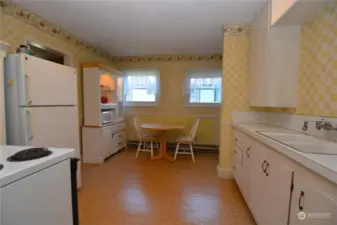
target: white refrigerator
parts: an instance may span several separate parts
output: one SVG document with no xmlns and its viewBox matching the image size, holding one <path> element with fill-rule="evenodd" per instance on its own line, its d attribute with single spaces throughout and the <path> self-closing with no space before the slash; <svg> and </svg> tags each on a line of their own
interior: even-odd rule
<svg viewBox="0 0 337 225">
<path fill-rule="evenodd" d="M 80 158 L 80 150 L 78 109 L 77 74 L 76 69 L 55 63 L 22 53 L 9 55 L 5 59 L 5 93 L 7 145 L 33 146 L 67 148 L 72 148 L 77 150 L 78 157 Z M 81 167 L 79 161 L 77 177 L 78 186 L 81 186 Z"/>
</svg>

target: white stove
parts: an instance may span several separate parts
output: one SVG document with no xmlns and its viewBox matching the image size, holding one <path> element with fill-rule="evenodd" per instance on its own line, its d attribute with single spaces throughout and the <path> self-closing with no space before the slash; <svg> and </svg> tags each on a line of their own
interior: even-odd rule
<svg viewBox="0 0 337 225">
<path fill-rule="evenodd" d="M 8 161 L 8 158 L 18 152 L 33 147 L 29 146 L 0 146 L 0 164 L 4 165 L 0 172 L 0 188 L 10 183 L 29 175 L 37 172 L 45 168 L 65 160 L 76 156 L 76 151 L 73 149 L 49 148 L 48 149 L 52 151 L 51 155 L 37 159 L 19 162 L 12 162 Z"/>
<path fill-rule="evenodd" d="M 14 161 L 17 160 L 23 160 L 20 156 L 27 156 L 32 158 L 31 151 L 22 151 L 34 147 L 26 146 L 0 146 L 0 165 L 4 165 L 0 172 L 0 225 L 11 225 L 15 224 L 36 225 L 78 225 L 77 198 L 76 171 L 77 164 L 76 153 L 75 149 L 50 148 L 44 149 L 45 153 L 41 158 L 34 159 L 30 159 L 26 161 Z M 17 158 L 8 159 L 16 153 Z M 33 156 L 37 156 L 36 148 Z M 20 152 L 25 154 L 18 154 Z"/>
</svg>

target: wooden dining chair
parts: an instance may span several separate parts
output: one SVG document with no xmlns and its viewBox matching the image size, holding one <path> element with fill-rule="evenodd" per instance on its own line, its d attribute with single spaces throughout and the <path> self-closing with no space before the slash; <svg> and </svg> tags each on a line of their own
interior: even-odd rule
<svg viewBox="0 0 337 225">
<path fill-rule="evenodd" d="M 188 136 L 179 136 L 176 140 L 177 144 L 174 157 L 174 160 L 176 160 L 177 154 L 187 154 L 192 156 L 192 159 L 194 163 L 195 161 L 193 149 L 193 145 L 195 141 L 196 133 L 199 123 L 200 119 L 198 118 L 195 122 Z M 189 145 L 189 148 L 181 148 L 180 144 L 181 145 Z M 178 151 L 181 150 L 183 151 Z"/>
<path fill-rule="evenodd" d="M 141 124 L 138 117 L 137 117 L 135 118 L 134 119 L 134 125 L 139 141 L 138 147 L 137 149 L 136 158 L 138 158 L 138 155 L 140 151 L 145 152 L 149 152 L 151 153 L 151 157 L 153 157 L 154 153 L 154 143 L 157 150 L 159 150 L 159 146 L 157 141 L 157 137 L 156 134 L 152 134 L 146 133 L 141 129 Z"/>
</svg>

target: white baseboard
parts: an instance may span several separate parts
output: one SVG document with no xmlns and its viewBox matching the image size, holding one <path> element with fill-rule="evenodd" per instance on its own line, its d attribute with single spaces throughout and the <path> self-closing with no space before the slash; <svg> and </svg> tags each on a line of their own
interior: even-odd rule
<svg viewBox="0 0 337 225">
<path fill-rule="evenodd" d="M 228 179 L 233 179 L 233 177 L 232 170 L 229 168 L 220 168 L 218 165 L 217 167 L 217 173 L 219 178 Z"/>
</svg>

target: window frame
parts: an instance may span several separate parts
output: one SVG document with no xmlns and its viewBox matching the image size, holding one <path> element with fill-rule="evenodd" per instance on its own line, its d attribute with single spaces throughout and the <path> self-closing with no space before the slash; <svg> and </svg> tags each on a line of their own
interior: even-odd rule
<svg viewBox="0 0 337 225">
<path fill-rule="evenodd" d="M 129 107 L 155 107 L 159 105 L 160 97 L 160 70 L 156 69 L 130 69 L 126 70 L 123 70 L 124 78 L 124 106 Z M 126 81 L 128 76 L 155 76 L 156 78 L 156 88 L 155 101 L 153 102 L 149 102 L 143 101 L 145 102 L 137 101 L 138 102 L 128 101 L 126 99 L 127 95 L 126 90 L 127 81 Z M 131 72 L 133 73 L 140 72 L 138 73 L 143 73 L 144 75 L 129 75 L 127 74 Z M 146 75 L 144 74 L 148 72 L 148 73 L 152 73 L 150 75 Z"/>
<path fill-rule="evenodd" d="M 223 89 L 222 80 L 222 73 L 221 69 L 199 69 L 197 70 L 191 70 L 187 72 L 183 88 L 185 107 L 213 107 L 218 108 L 216 107 L 221 107 L 222 97 L 222 87 Z M 193 78 L 220 78 L 221 80 L 221 85 L 220 96 L 221 98 L 220 103 L 195 103 L 197 102 L 191 103 L 190 100 L 191 89 L 190 86 L 190 80 Z M 214 91 L 217 89 L 213 89 L 209 88 Z"/>
</svg>

